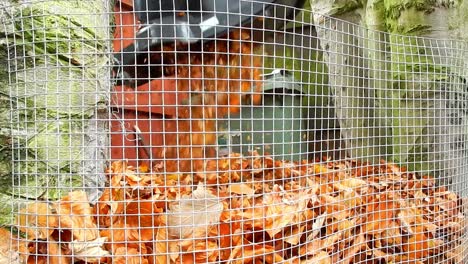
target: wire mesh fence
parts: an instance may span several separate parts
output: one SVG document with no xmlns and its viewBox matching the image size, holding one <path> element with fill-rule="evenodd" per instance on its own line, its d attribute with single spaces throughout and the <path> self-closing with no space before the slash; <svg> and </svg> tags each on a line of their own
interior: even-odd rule
<svg viewBox="0 0 468 264">
<path fill-rule="evenodd" d="M 307 1 L 179 1 L 25 0 L 21 1 L 1 1 L 0 60 L 5 67 L 0 70 L 1 126 L 1 222 L 6 228 L 0 230 L 0 263 L 466 263 L 466 200 L 468 193 L 467 105 L 468 87 L 468 43 L 445 34 L 413 34 L 403 19 L 392 17 L 380 23 L 371 5 L 362 16 L 371 22 L 357 24 L 354 15 L 331 17 L 320 12 L 325 5 Z M 456 7 L 435 7 L 424 15 L 437 16 Z"/>
</svg>

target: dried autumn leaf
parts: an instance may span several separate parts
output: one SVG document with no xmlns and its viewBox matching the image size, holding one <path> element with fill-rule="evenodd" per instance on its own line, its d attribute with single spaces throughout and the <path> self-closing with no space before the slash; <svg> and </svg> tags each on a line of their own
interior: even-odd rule
<svg viewBox="0 0 468 264">
<path fill-rule="evenodd" d="M 434 239 L 430 238 L 423 233 L 418 232 L 411 236 L 406 243 L 403 244 L 403 248 L 410 258 L 417 259 L 422 259 L 428 256 L 433 253 L 436 248 L 440 246 L 444 242 Z"/>
<path fill-rule="evenodd" d="M 372 251 L 373 255 L 373 259 L 381 260 L 382 258 L 385 262 L 386 263 L 393 263 L 395 261 L 395 257 L 386 253 L 381 250 L 377 249 L 375 249 Z"/>
<path fill-rule="evenodd" d="M 138 249 L 129 247 L 120 247 L 115 250 L 114 257 L 113 256 L 112 264 L 149 264 L 148 260 L 146 256 L 142 256 L 141 252 L 138 251 Z"/>
<path fill-rule="evenodd" d="M 251 196 L 255 194 L 255 190 L 254 190 L 248 185 L 244 183 L 236 183 L 234 184 L 230 184 L 229 187 L 229 192 L 232 193 Z"/>
<path fill-rule="evenodd" d="M 385 243 L 387 245 L 391 246 L 396 245 L 394 246 L 402 245 L 402 235 L 400 231 L 401 229 L 399 225 L 394 221 L 391 221 L 389 226 L 382 232 L 382 239 Z"/>
<path fill-rule="evenodd" d="M 390 224 L 396 215 L 397 211 L 396 211 L 399 207 L 397 202 L 390 197 L 382 196 L 382 199 L 371 205 L 368 210 L 369 214 L 367 217 L 367 221 L 365 229 L 367 233 L 371 234 L 380 233 L 384 231 Z"/>
<path fill-rule="evenodd" d="M 314 173 L 316 174 L 320 174 L 329 172 L 328 168 L 322 165 L 316 164 L 313 165 Z"/>
<path fill-rule="evenodd" d="M 24 263 L 24 258 L 20 257 L 20 256 L 18 248 L 18 242 L 23 245 L 24 241 L 17 241 L 17 239 L 14 239 L 13 234 L 9 231 L 3 228 L 0 228 L 0 263 L 18 264 L 23 263 Z"/>
<path fill-rule="evenodd" d="M 403 263 L 420 264 L 426 264 L 422 261 L 418 260 L 418 259 L 413 257 L 408 254 L 396 254 L 395 257 L 395 262 L 398 263 Z"/>
<path fill-rule="evenodd" d="M 105 189 L 99 200 L 94 207 L 95 214 L 99 216 L 98 219 L 100 226 L 107 227 L 111 225 L 116 219 L 114 216 L 122 213 L 124 209 L 125 205 L 125 198 L 124 189 L 118 188 Z"/>
<path fill-rule="evenodd" d="M 74 257 L 77 259 L 85 261 L 87 263 L 95 263 L 100 261 L 104 257 L 108 256 L 109 252 L 103 249 L 104 243 L 107 239 L 106 237 L 100 237 L 93 241 L 73 241 L 68 245 Z"/>
<path fill-rule="evenodd" d="M 305 225 L 300 226 L 296 225 L 289 228 L 287 228 L 284 237 L 284 241 L 292 245 L 298 245 L 300 241 L 302 235 L 305 228 Z"/>
<path fill-rule="evenodd" d="M 367 248 L 366 240 L 363 234 L 361 233 L 357 235 L 357 236 L 352 243 L 352 245 L 344 250 L 342 259 L 344 263 L 348 264 L 352 262 L 355 255 L 362 250 L 366 250 Z"/>
<path fill-rule="evenodd" d="M 236 247 L 232 250 L 231 254 L 227 263 L 230 264 L 235 264 L 248 263 L 254 261 L 258 259 L 263 260 L 262 264 L 263 263 L 276 263 L 284 261 L 283 257 L 276 253 L 274 248 L 270 246 L 258 244 L 258 245 L 247 244 L 242 244 Z"/>
<path fill-rule="evenodd" d="M 323 245 L 323 241 L 320 239 L 314 239 L 314 240 L 306 242 L 306 244 L 302 246 L 299 250 L 299 256 L 307 256 L 305 257 L 313 256 L 319 252 L 323 250 L 324 250 Z"/>
<path fill-rule="evenodd" d="M 151 200 L 147 199 L 140 199 L 142 200 L 128 202 L 127 206 L 124 209 L 124 215 L 119 217 L 119 220 L 125 223 L 126 226 L 130 228 L 138 228 L 140 240 L 143 241 L 149 241 L 153 239 L 154 235 L 154 227 L 159 226 L 161 221 L 160 217 L 160 213 L 162 213 L 163 209 L 157 207 L 155 202 Z"/>
<path fill-rule="evenodd" d="M 168 210 L 167 219 L 168 233 L 171 238 L 186 238 L 190 237 L 195 238 L 200 238 L 205 236 L 209 229 L 220 221 L 220 217 L 223 210 L 223 205 L 219 198 L 215 196 L 205 189 L 201 182 L 191 196 L 184 196 L 178 201 L 171 203 Z"/>
<path fill-rule="evenodd" d="M 94 213 L 98 215 L 98 219 L 99 225 L 103 227 L 107 227 L 111 225 L 111 223 L 115 221 L 114 215 L 118 215 L 122 213 L 124 209 L 125 203 L 125 193 L 123 187 L 122 189 L 124 179 L 125 171 L 129 170 L 125 161 L 116 161 L 111 164 L 111 168 L 107 171 L 110 175 L 110 187 L 105 189 L 98 202 L 94 206 Z"/>
<path fill-rule="evenodd" d="M 325 213 L 317 217 L 312 226 L 312 229 L 310 234 L 308 235 L 307 240 L 308 241 L 312 241 L 320 232 L 327 218 L 327 214 Z"/>
<path fill-rule="evenodd" d="M 331 217 L 333 217 L 338 220 L 338 221 L 343 220 L 349 217 L 351 213 L 347 205 L 342 201 L 336 198 L 329 195 L 320 195 L 320 202 L 326 209 L 327 214 Z"/>
<path fill-rule="evenodd" d="M 89 203 L 86 193 L 83 191 L 70 192 L 70 193 L 52 206 L 57 212 L 59 218 L 60 228 L 70 229 L 73 235 L 74 240 L 82 242 L 87 241 L 95 241 L 99 236 L 99 232 L 96 224 L 92 216 L 93 210 Z"/>
<path fill-rule="evenodd" d="M 154 258 L 154 262 L 150 261 L 150 263 L 154 263 L 156 264 L 163 263 L 167 263 L 168 261 L 168 256 L 169 252 L 168 243 L 167 229 L 164 227 L 159 227 L 156 232 L 156 237 L 154 242 L 153 243 L 153 249 L 155 254 Z"/>
<path fill-rule="evenodd" d="M 45 241 L 39 241 L 37 240 L 29 242 L 28 245 L 29 256 L 27 258 L 27 263 L 36 264 L 70 264 L 71 260 L 64 254 L 61 247 L 57 242 L 52 239 Z"/>
<path fill-rule="evenodd" d="M 188 247 L 182 245 L 181 247 L 184 253 L 180 255 L 176 262 L 177 263 L 211 263 L 216 262 L 219 254 L 219 250 L 216 240 L 210 240 L 202 239 L 200 240 L 192 241 Z"/>
<path fill-rule="evenodd" d="M 320 251 L 312 257 L 308 257 L 300 262 L 302 264 L 333 264 L 332 259 L 326 251 Z"/>
<path fill-rule="evenodd" d="M 29 204 L 23 209 L 19 212 L 16 218 L 16 222 L 18 226 L 20 231 L 26 233 L 29 239 L 37 239 L 44 240 L 48 239 L 58 225 L 57 217 L 48 203 L 39 202 Z"/>
<path fill-rule="evenodd" d="M 272 237 L 281 232 L 283 228 L 291 224 L 303 222 L 303 212 L 306 211 L 307 206 L 313 195 L 314 188 L 307 188 L 303 190 L 295 191 L 291 192 L 281 191 L 279 187 L 273 186 L 274 192 L 264 195 L 263 204 L 266 208 L 264 230 Z"/>
</svg>

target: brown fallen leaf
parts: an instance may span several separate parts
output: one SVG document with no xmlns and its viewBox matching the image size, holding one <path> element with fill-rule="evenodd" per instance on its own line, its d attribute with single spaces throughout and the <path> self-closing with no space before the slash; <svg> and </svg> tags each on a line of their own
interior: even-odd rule
<svg viewBox="0 0 468 264">
<path fill-rule="evenodd" d="M 108 251 L 103 249 L 104 243 L 108 238 L 103 238 L 98 238 L 93 241 L 87 241 L 83 242 L 77 241 L 72 241 L 69 245 L 70 251 L 71 249 L 72 254 L 76 259 L 85 261 L 87 263 L 96 263 L 110 254 Z"/>
<path fill-rule="evenodd" d="M 22 251 L 18 248 L 25 244 L 25 242 L 20 240 L 9 231 L 3 228 L 0 228 L 0 263 L 19 264 L 25 262 L 25 256 L 18 253 Z"/>
<path fill-rule="evenodd" d="M 168 263 L 168 257 L 169 255 L 167 230 L 166 227 L 159 227 L 156 232 L 155 242 L 154 240 L 153 245 L 154 256 L 150 256 L 149 262 L 152 264 L 167 263 Z"/>
<path fill-rule="evenodd" d="M 303 234 L 304 228 L 305 230 L 305 225 L 295 225 L 290 228 L 286 228 L 286 231 L 284 235 L 284 241 L 292 245 L 298 245 Z"/>
<path fill-rule="evenodd" d="M 350 246 L 343 251 L 342 261 L 347 264 L 352 263 L 355 255 L 362 250 L 366 250 L 367 248 L 367 241 L 363 234 L 359 233 L 355 238 Z"/>
<path fill-rule="evenodd" d="M 251 196 L 255 194 L 255 190 L 254 190 L 248 185 L 244 183 L 235 183 L 229 185 L 229 192 L 232 193 L 236 194 L 245 195 Z"/>
<path fill-rule="evenodd" d="M 307 241 L 311 241 L 320 233 L 323 226 L 325 222 L 328 217 L 326 212 L 317 217 L 313 223 L 311 233 L 308 235 L 307 240 Z"/>
<path fill-rule="evenodd" d="M 111 263 L 114 264 L 150 264 L 147 257 L 142 255 L 140 251 L 137 250 L 139 249 L 128 247 L 118 247 L 115 252 Z"/>
<path fill-rule="evenodd" d="M 58 225 L 58 220 L 56 215 L 51 207 L 48 203 L 42 202 L 29 203 L 25 208 L 21 209 L 16 218 L 16 222 L 18 227 L 20 231 L 26 233 L 28 237 L 28 239 L 35 240 L 35 239 L 44 240 L 48 239 Z"/>
<path fill-rule="evenodd" d="M 176 261 L 176 263 L 211 263 L 216 262 L 219 253 L 219 249 L 216 241 L 211 239 L 203 239 L 191 242 L 189 247 L 182 247 L 184 253 L 180 255 Z"/>
<path fill-rule="evenodd" d="M 93 210 L 89 203 L 86 193 L 83 191 L 75 191 L 70 193 L 59 201 L 53 204 L 53 207 L 56 211 L 58 216 L 60 227 L 63 229 L 67 229 L 71 230 L 74 240 L 80 242 L 93 241 L 99 238 L 99 231 L 95 222 L 92 216 Z"/>
<path fill-rule="evenodd" d="M 71 264 L 71 259 L 64 254 L 60 245 L 55 241 L 51 239 L 45 241 L 34 240 L 28 243 L 28 252 L 29 254 L 27 258 L 27 263 L 30 264 Z"/>
<path fill-rule="evenodd" d="M 333 264 L 332 259 L 326 251 L 320 251 L 312 257 L 308 257 L 301 261 L 300 263 L 303 264 Z"/>
<path fill-rule="evenodd" d="M 413 259 L 423 259 L 436 252 L 437 248 L 441 246 L 444 242 L 440 240 L 430 238 L 421 232 L 417 232 L 411 236 L 406 243 L 403 244 L 403 248 L 409 257 Z"/>
<path fill-rule="evenodd" d="M 365 232 L 369 234 L 381 233 L 389 226 L 391 222 L 396 216 L 397 211 L 399 207 L 398 203 L 390 196 L 382 195 L 379 200 L 369 206 L 367 210 L 368 214 L 365 228 Z"/>
<path fill-rule="evenodd" d="M 336 198 L 329 195 L 320 195 L 320 201 L 321 205 L 325 207 L 327 213 L 330 217 L 334 217 L 335 219 L 339 221 L 345 219 L 351 215 L 350 211 L 347 205 L 342 201 Z"/>
<path fill-rule="evenodd" d="M 268 245 L 254 244 L 249 244 L 248 242 L 237 246 L 233 249 L 227 263 L 232 264 L 250 263 L 258 259 L 263 259 L 263 263 L 275 263 L 285 261 L 280 255 L 276 253 L 274 248 Z"/>
<path fill-rule="evenodd" d="M 192 239 L 204 237 L 208 231 L 210 227 L 220 222 L 220 217 L 224 207 L 220 199 L 212 194 L 207 190 L 200 183 L 191 196 L 184 196 L 181 199 L 170 204 L 167 213 L 167 224 L 169 237 L 179 239 L 192 237 Z"/>
<path fill-rule="evenodd" d="M 294 223 L 301 223 L 304 219 L 304 213 L 311 198 L 314 194 L 310 192 L 316 189 L 308 188 L 296 191 L 283 191 L 276 185 L 274 185 L 272 193 L 266 194 L 264 195 L 262 204 L 266 209 L 264 217 L 265 220 L 263 228 L 269 235 L 271 237 L 273 237 L 280 232 L 287 226 Z M 258 207 L 253 210 L 258 210 Z"/>
<path fill-rule="evenodd" d="M 124 222 L 127 227 L 137 228 L 139 232 L 139 236 L 141 241 L 148 241 L 153 240 L 155 235 L 154 228 L 159 226 L 161 222 L 161 214 L 163 211 L 163 209 L 157 207 L 155 202 L 151 200 L 147 199 L 140 199 L 140 200 L 128 202 L 124 210 L 124 215 L 119 216 L 120 221 Z"/>
</svg>

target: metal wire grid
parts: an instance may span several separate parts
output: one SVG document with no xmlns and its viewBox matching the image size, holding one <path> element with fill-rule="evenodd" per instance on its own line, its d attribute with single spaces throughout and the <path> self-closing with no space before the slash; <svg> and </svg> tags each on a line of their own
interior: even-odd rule
<svg viewBox="0 0 468 264">
<path fill-rule="evenodd" d="M 261 263 L 365 263 L 369 261 L 416 263 L 416 259 L 430 263 L 464 263 L 466 239 L 462 202 L 467 193 L 466 104 L 467 89 L 466 42 L 397 35 L 370 30 L 347 21 L 317 15 L 305 10 L 300 20 L 283 19 L 286 30 L 260 28 L 254 36 L 242 40 L 248 52 L 243 63 L 235 53 L 225 56 L 225 74 L 221 60 L 209 61 L 215 56 L 222 57 L 221 45 L 234 46 L 237 41 L 225 42 L 218 38 L 208 39 L 215 46 L 174 46 L 157 61 L 147 57 L 133 74 L 143 73 L 132 79 L 111 79 L 117 45 L 124 47 L 134 40 L 125 31 L 137 25 L 137 20 L 112 32 L 110 16 L 123 23 L 132 12 L 120 2 L 114 12 L 107 1 L 35 1 L 3 7 L 4 50 L 8 58 L 8 68 L 11 127 L 11 182 L 6 191 L 12 196 L 13 225 L 20 234 L 12 239 L 10 262 L 27 258 L 30 263 L 190 263 L 194 262 Z M 275 89 L 258 91 L 251 81 L 254 69 L 263 75 L 263 88 L 272 84 Z M 224 116 L 202 112 L 208 109 L 221 112 L 223 101 L 229 107 Z M 382 160 L 397 163 L 403 169 L 387 164 L 372 167 L 360 161 L 378 164 Z M 436 177 L 439 190 L 435 188 L 426 173 Z M 157 56 L 165 47 L 161 42 L 152 54 Z M 248 92 L 234 78 L 245 79 Z M 254 106 L 250 100 L 260 95 L 261 103 Z M 245 106 L 234 100 L 245 94 Z M 310 160 L 296 165 L 284 160 Z M 255 66 L 253 52 L 259 56 L 261 62 Z M 229 33 L 231 38 L 239 27 L 232 26 Z M 314 15 L 315 25 L 305 20 Z M 248 74 L 240 76 L 236 70 L 245 70 Z M 112 33 L 122 41 L 113 41 Z"/>
</svg>

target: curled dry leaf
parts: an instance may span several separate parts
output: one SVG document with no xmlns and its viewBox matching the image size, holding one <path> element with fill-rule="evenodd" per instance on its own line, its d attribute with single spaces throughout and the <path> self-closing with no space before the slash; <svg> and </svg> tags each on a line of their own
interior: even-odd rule
<svg viewBox="0 0 468 264">
<path fill-rule="evenodd" d="M 99 232 L 96 224 L 92 216 L 93 212 L 92 208 L 89 203 L 86 193 L 83 191 L 74 191 L 76 192 L 71 192 L 66 196 L 62 198 L 59 202 L 54 204 L 53 206 L 57 213 L 59 218 L 60 228 L 72 230 L 73 240 L 83 242 L 96 240 L 99 236 Z"/>
<path fill-rule="evenodd" d="M 44 202 L 38 202 L 34 203 L 29 204 L 19 212 L 16 218 L 16 222 L 18 226 L 20 231 L 26 233 L 29 239 L 35 239 L 44 240 L 48 239 L 58 225 L 58 220 L 53 210 L 49 204 Z"/>
<path fill-rule="evenodd" d="M 29 255 L 27 257 L 26 263 L 37 264 L 71 264 L 71 259 L 65 255 L 61 247 L 57 242 L 52 239 L 48 239 L 50 240 L 44 241 L 34 240 L 29 242 L 27 247 Z"/>
<path fill-rule="evenodd" d="M 229 192 L 235 194 L 246 195 L 251 196 L 255 194 L 255 190 L 253 189 L 248 185 L 244 183 L 234 183 L 229 185 Z"/>
<path fill-rule="evenodd" d="M 219 250 L 218 245 L 216 241 L 211 239 L 207 240 L 203 239 L 202 240 L 198 240 L 191 242 L 191 246 L 186 248 L 182 247 L 184 253 L 177 258 L 175 262 L 178 263 L 211 263 L 216 262 L 219 254 Z"/>
<path fill-rule="evenodd" d="M 25 262 L 25 255 L 20 256 L 20 251 L 19 247 L 25 243 L 24 241 L 20 241 L 9 231 L 3 228 L 0 228 L 0 263 L 19 264 Z"/>
<path fill-rule="evenodd" d="M 326 251 L 320 251 L 312 257 L 308 257 L 301 261 L 300 264 L 333 264 L 332 259 Z"/>
<path fill-rule="evenodd" d="M 170 204 L 167 216 L 167 224 L 169 237 L 179 239 L 192 237 L 193 238 L 200 238 L 205 236 L 208 232 L 211 226 L 215 225 L 220 221 L 220 217 L 223 210 L 223 205 L 219 198 L 215 196 L 205 189 L 201 182 L 191 196 L 183 196 L 180 200 Z"/>
<path fill-rule="evenodd" d="M 83 242 L 84 241 L 72 241 L 69 246 L 74 257 L 77 259 L 85 261 L 87 263 L 94 263 L 98 262 L 103 258 L 109 255 L 108 251 L 103 249 L 104 242 L 108 239 L 104 237 L 102 238 L 97 238 L 96 240 Z"/>
<path fill-rule="evenodd" d="M 267 245 L 255 244 L 243 244 L 238 246 L 233 249 L 229 258 L 228 264 L 252 263 L 257 260 L 263 261 L 260 263 L 276 263 L 285 261 L 279 254 L 275 252 L 275 249 L 271 246 Z"/>
<path fill-rule="evenodd" d="M 320 232 L 327 218 L 327 214 L 325 213 L 320 215 L 315 219 L 315 220 L 312 226 L 312 228 L 311 232 L 307 237 L 307 241 L 312 241 Z"/>
<path fill-rule="evenodd" d="M 272 237 L 273 237 L 280 232 L 287 226 L 291 224 L 304 222 L 305 217 L 304 213 L 307 206 L 313 195 L 310 188 L 293 192 L 280 191 L 277 187 L 273 187 L 274 192 L 264 195 L 263 200 L 263 204 L 260 206 L 266 207 L 264 218 L 264 225 L 262 228 Z M 261 208 L 254 208 L 255 211 Z"/>
<path fill-rule="evenodd" d="M 116 264 L 149 264 L 148 258 L 146 256 L 142 256 L 141 252 L 138 249 L 130 247 L 120 247 L 115 250 L 113 260 L 109 263 Z"/>
<path fill-rule="evenodd" d="M 170 251 L 169 252 L 168 243 L 168 239 L 167 228 L 165 227 L 159 227 L 156 232 L 156 237 L 153 243 L 153 246 L 154 256 L 150 257 L 150 263 L 156 263 L 154 264 L 164 263 L 168 263 L 168 255 Z"/>
<path fill-rule="evenodd" d="M 305 225 L 295 225 L 290 228 L 286 228 L 286 231 L 284 235 L 284 241 L 290 244 L 294 245 L 298 245 L 305 229 Z"/>
<path fill-rule="evenodd" d="M 353 262 L 353 259 L 356 254 L 362 250 L 367 250 L 367 243 L 366 239 L 362 233 L 359 233 L 355 238 L 351 245 L 344 250 L 342 259 L 344 263 L 348 264 Z"/>
<path fill-rule="evenodd" d="M 130 235 L 128 236 L 133 237 L 139 237 L 139 241 L 149 241 L 153 239 L 155 235 L 155 230 L 153 229 L 161 224 L 161 214 L 164 210 L 162 208 L 158 208 L 155 201 L 147 199 L 142 199 L 135 201 L 127 202 L 123 215 L 119 216 L 117 221 L 121 223 L 125 223 L 127 231 L 131 232 L 135 232 L 138 234 Z"/>
<path fill-rule="evenodd" d="M 367 220 L 365 229 L 368 234 L 382 233 L 390 224 L 395 217 L 399 207 L 398 203 L 391 197 L 386 195 L 382 195 L 380 199 L 369 205 L 367 212 L 368 212 Z"/>
</svg>

